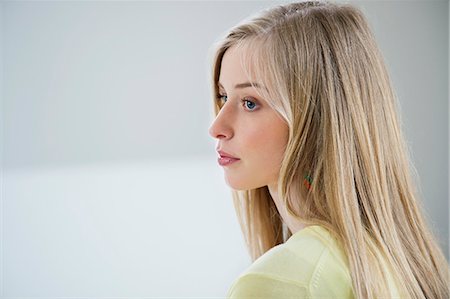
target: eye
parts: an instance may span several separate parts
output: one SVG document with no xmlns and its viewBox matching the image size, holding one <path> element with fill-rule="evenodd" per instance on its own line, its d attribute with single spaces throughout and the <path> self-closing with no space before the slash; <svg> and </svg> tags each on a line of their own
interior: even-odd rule
<svg viewBox="0 0 450 299">
<path fill-rule="evenodd" d="M 246 98 L 245 97 L 242 101 L 247 108 L 249 108 L 250 111 L 255 111 L 256 109 L 254 108 L 258 106 L 255 102 L 251 101 Z M 250 106 L 246 105 L 247 102 L 248 104 L 249 102 Z"/>
<path fill-rule="evenodd" d="M 241 100 L 241 101 L 246 108 L 248 108 L 245 110 L 251 111 L 255 111 L 259 105 L 254 101 L 249 100 L 249 98 L 245 98 Z M 218 104 L 221 109 L 227 100 L 227 96 L 225 95 L 218 94 L 217 97 Z"/>
<path fill-rule="evenodd" d="M 221 109 L 226 101 L 227 96 L 225 95 L 218 94 L 216 97 L 217 103 L 220 109 Z"/>
</svg>

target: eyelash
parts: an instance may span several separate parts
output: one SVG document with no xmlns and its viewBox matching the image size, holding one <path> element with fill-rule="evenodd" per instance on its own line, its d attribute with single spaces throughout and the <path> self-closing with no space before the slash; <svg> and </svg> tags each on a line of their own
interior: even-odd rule
<svg viewBox="0 0 450 299">
<path fill-rule="evenodd" d="M 251 101 L 247 99 L 249 98 L 245 98 L 240 101 L 245 104 L 247 102 L 249 102 L 255 104 L 257 108 L 251 109 L 246 110 L 252 112 L 258 110 L 259 106 L 260 105 L 255 102 L 256 101 Z M 220 103 L 222 98 L 227 96 L 225 95 L 218 94 L 217 96 L 217 100 L 219 103 L 219 105 L 222 104 Z M 219 107 L 222 108 L 222 106 Z"/>
</svg>

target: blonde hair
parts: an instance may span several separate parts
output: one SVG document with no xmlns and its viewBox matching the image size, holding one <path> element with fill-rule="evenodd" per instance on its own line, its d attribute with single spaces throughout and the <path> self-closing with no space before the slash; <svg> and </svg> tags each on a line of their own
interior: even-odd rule
<svg viewBox="0 0 450 299">
<path fill-rule="evenodd" d="M 218 83 L 222 58 L 226 50 L 232 46 L 246 50 L 242 63 L 251 82 L 262 82 L 267 89 L 260 93 L 289 125 L 289 138 L 281 165 L 277 191 L 290 214 L 306 224 L 319 224 L 329 230 L 339 241 L 345 251 L 356 298 L 389 298 L 388 272 L 380 263 L 386 261 L 401 293 L 407 298 L 449 298 L 449 270 L 448 263 L 424 218 L 413 176 L 417 179 L 401 129 L 398 102 L 382 57 L 367 21 L 359 9 L 348 4 L 340 4 L 323 1 L 309 1 L 275 6 L 245 20 L 233 28 L 215 46 L 212 74 L 212 81 L 215 115 L 219 113 L 221 107 L 216 98 L 219 94 Z M 281 218 L 266 186 L 250 190 L 232 190 L 235 209 L 253 261 L 274 246 L 285 242 L 292 234 Z M 312 181 L 309 189 L 304 186 L 304 174 L 311 175 Z"/>
</svg>

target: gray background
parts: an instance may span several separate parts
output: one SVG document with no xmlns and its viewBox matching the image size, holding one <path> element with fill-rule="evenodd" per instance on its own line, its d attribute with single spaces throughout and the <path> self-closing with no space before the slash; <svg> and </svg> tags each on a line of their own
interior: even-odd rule
<svg viewBox="0 0 450 299">
<path fill-rule="evenodd" d="M 207 133 L 213 118 L 209 87 L 209 50 L 213 42 L 229 28 L 250 14 L 268 6 L 289 1 L 171 2 L 81 2 L 1 1 L 0 5 L 1 177 L 1 296 L 6 297 L 224 297 L 231 283 L 250 263 L 221 167 L 216 163 L 215 142 Z M 400 101 L 404 129 L 418 173 L 424 211 L 448 258 L 448 181 L 448 32 L 449 1 L 366 1 L 353 3 L 362 8 L 369 20 L 384 56 Z"/>
</svg>

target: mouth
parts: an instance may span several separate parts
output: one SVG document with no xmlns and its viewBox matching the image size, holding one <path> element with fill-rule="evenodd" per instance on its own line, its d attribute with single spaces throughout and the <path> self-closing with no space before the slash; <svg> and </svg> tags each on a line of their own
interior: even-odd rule
<svg viewBox="0 0 450 299">
<path fill-rule="evenodd" d="M 240 160 L 239 158 L 235 157 L 228 153 L 220 150 L 218 151 L 217 151 L 220 157 L 220 158 L 229 159 L 236 160 Z"/>
<path fill-rule="evenodd" d="M 224 157 L 220 156 L 218 159 L 218 163 L 222 166 L 226 166 L 236 162 L 241 160 L 236 158 Z"/>
<path fill-rule="evenodd" d="M 227 166 L 236 162 L 240 161 L 240 159 L 236 157 L 232 154 L 226 152 L 222 150 L 219 150 L 219 148 L 216 148 L 217 152 L 219 155 L 218 160 L 217 158 L 218 163 L 222 166 Z"/>
</svg>

